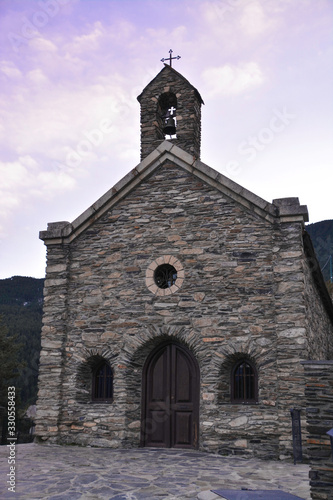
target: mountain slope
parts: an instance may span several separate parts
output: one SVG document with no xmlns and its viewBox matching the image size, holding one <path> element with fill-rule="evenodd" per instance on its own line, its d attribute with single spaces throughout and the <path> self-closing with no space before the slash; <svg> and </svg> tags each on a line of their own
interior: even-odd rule
<svg viewBox="0 0 333 500">
<path fill-rule="evenodd" d="M 42 322 L 43 286 L 45 280 L 26 277 L 15 276 L 11 278 L 0 280 L 0 314 L 3 323 L 7 326 L 10 336 L 18 334 L 18 343 L 22 344 L 19 353 L 19 360 L 25 363 L 24 368 L 20 370 L 19 377 L 13 382 L 21 391 L 21 398 L 22 406 L 25 407 L 35 403 L 37 395 L 37 387 L 38 367 L 40 348 L 40 337 Z"/>
<path fill-rule="evenodd" d="M 311 238 L 316 254 L 321 269 L 326 283 L 330 278 L 330 258 L 333 257 L 333 220 L 327 220 L 307 225 L 306 230 L 309 234 Z"/>
</svg>

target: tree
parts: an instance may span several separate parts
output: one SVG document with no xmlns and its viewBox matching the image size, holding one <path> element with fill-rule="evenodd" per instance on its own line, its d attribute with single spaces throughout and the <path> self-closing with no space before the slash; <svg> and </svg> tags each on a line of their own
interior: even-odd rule
<svg viewBox="0 0 333 500">
<path fill-rule="evenodd" d="M 0 318 L 0 405 L 5 407 L 7 406 L 8 390 L 8 385 L 14 385 L 13 380 L 18 377 L 20 368 L 24 365 L 18 361 L 18 354 L 21 346 L 17 341 L 17 335 L 9 336 L 7 327 L 3 323 L 1 316 Z M 16 397 L 20 397 L 18 393 Z"/>
<path fill-rule="evenodd" d="M 43 288 L 44 280 L 27 277 L 15 276 L 11 278 L 0 280 L 0 316 L 3 320 L 3 324 L 8 328 L 8 337 L 16 337 L 15 344 L 20 344 L 20 348 L 17 356 L 19 371 L 19 375 L 15 380 L 15 384 L 20 395 L 20 409 L 24 411 L 28 406 L 36 403 L 37 395 L 37 385 L 39 358 L 41 343 Z"/>
<path fill-rule="evenodd" d="M 326 285 L 327 287 L 332 300 L 333 300 L 333 283 L 331 281 L 328 281 L 327 283 L 326 281 Z"/>
</svg>

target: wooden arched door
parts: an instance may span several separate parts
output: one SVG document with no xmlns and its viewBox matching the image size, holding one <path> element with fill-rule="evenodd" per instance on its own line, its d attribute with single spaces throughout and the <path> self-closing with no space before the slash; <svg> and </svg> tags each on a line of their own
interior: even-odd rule
<svg viewBox="0 0 333 500">
<path fill-rule="evenodd" d="M 146 362 L 143 372 L 142 431 L 142 445 L 153 447 L 180 448 L 197 448 L 198 444 L 199 412 L 199 393 L 200 389 L 199 376 L 199 368 L 197 362 L 188 349 L 175 342 L 169 342 L 161 345 L 151 353 Z"/>
</svg>

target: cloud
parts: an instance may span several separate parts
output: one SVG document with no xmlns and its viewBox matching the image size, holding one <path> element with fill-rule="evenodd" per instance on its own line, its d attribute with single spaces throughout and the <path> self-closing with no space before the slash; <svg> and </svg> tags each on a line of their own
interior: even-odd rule
<svg viewBox="0 0 333 500">
<path fill-rule="evenodd" d="M 13 162 L 6 162 L 0 164 L 1 189 L 1 193 L 3 196 L 6 190 L 10 190 L 18 186 L 21 186 L 25 184 L 25 179 L 27 170 L 25 166 L 19 161 Z"/>
<path fill-rule="evenodd" d="M 132 38 L 136 31 L 136 27 L 130 22 L 121 18 L 120 20 L 108 27 L 108 37 L 119 44 L 125 42 L 132 41 Z"/>
<path fill-rule="evenodd" d="M 23 77 L 21 72 L 12 61 L 3 60 L 1 61 L 0 62 L 0 68 L 1 72 L 7 76 L 8 78 L 15 79 Z"/>
<path fill-rule="evenodd" d="M 102 39 L 105 33 L 102 23 L 98 21 L 99 22 L 95 22 L 90 32 L 85 33 L 81 35 L 75 36 L 71 42 L 67 46 L 67 50 L 72 53 L 86 53 L 87 51 L 96 50 L 99 48 Z"/>
<path fill-rule="evenodd" d="M 240 25 L 243 30 L 249 35 L 253 36 L 257 36 L 267 31 L 271 28 L 272 22 L 271 18 L 268 18 L 265 14 L 262 3 L 254 0 L 245 5 L 243 9 L 240 21 Z"/>
<path fill-rule="evenodd" d="M 5 229 L 14 213 L 21 209 L 27 210 L 31 203 L 36 203 L 36 199 L 48 200 L 52 199 L 59 194 L 73 190 L 76 185 L 76 179 L 72 172 L 70 173 L 57 169 L 49 171 L 45 171 L 43 165 L 27 154 L 26 156 L 18 157 L 15 161 L 9 162 L 0 162 L 0 176 L 1 180 L 0 189 L 0 216 L 1 220 L 0 233 L 0 237 L 5 236 Z"/>
<path fill-rule="evenodd" d="M 41 69 L 36 69 L 29 71 L 27 74 L 28 79 L 33 83 L 38 85 L 47 83 L 49 81 Z"/>
<path fill-rule="evenodd" d="M 12 162 L 0 162 L 0 176 L 1 180 L 0 189 L 0 218 L 1 222 L 0 227 L 0 237 L 5 237 L 6 233 L 5 229 L 14 211 L 16 211 L 20 204 L 20 197 L 19 193 L 20 191 L 24 192 L 24 188 L 26 179 L 26 173 L 27 171 L 20 161 L 16 161 Z"/>
<path fill-rule="evenodd" d="M 105 169 L 111 150 L 113 155 L 121 159 L 125 150 L 130 160 L 138 153 L 128 146 L 128 135 L 136 137 L 138 122 L 132 120 L 132 112 L 137 113 L 137 103 L 131 94 L 132 82 L 120 76 L 114 69 L 107 68 L 107 72 L 82 74 L 75 75 L 73 79 L 68 78 L 63 82 L 56 73 L 52 74 L 52 61 L 58 61 L 64 44 L 59 47 L 59 51 L 54 52 L 51 44 L 44 43 L 40 37 L 30 48 L 28 67 L 23 60 L 19 70 L 13 63 L 3 60 L 0 64 L 0 69 L 8 80 L 7 87 L 7 98 L 0 98 L 0 137 L 2 153 L 0 164 L 0 212 L 3 236 L 10 227 L 10 221 L 19 214 L 23 207 L 26 211 L 40 200 L 47 203 L 77 189 L 79 179 L 87 179 Z M 77 54 L 78 62 L 82 61 L 85 55 Z M 61 69 L 63 72 L 64 64 L 62 59 Z M 48 47 L 53 57 L 49 57 Z M 59 65 L 54 64 L 55 72 Z M 10 82 L 7 75 L 12 77 Z M 24 79 L 18 76 L 25 75 Z"/>
<path fill-rule="evenodd" d="M 262 85 L 264 78 L 261 70 L 257 63 L 253 62 L 248 62 L 237 66 L 227 65 L 216 67 L 207 68 L 202 75 L 207 88 L 207 94 L 211 97 L 222 95 L 241 94 L 255 87 Z"/>
<path fill-rule="evenodd" d="M 199 4 L 200 12 L 200 17 L 205 28 L 206 35 L 204 42 L 206 46 L 214 50 L 217 44 L 224 44 L 220 51 L 223 54 L 235 60 L 235 55 L 242 51 L 244 59 L 244 54 L 252 53 L 265 48 L 271 36 L 277 34 L 277 29 L 281 24 L 281 19 L 283 15 L 283 10 L 280 3 L 275 0 L 207 0 Z"/>
<path fill-rule="evenodd" d="M 30 40 L 29 43 L 30 48 L 40 52 L 56 53 L 58 50 L 57 46 L 54 43 L 47 39 L 40 36 L 39 37 L 35 37 Z"/>
</svg>

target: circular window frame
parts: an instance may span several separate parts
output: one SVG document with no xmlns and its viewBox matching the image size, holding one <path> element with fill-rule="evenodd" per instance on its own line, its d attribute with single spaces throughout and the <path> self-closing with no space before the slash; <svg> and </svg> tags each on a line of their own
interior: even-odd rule
<svg viewBox="0 0 333 500">
<path fill-rule="evenodd" d="M 146 285 L 150 292 L 157 296 L 166 296 L 171 295 L 179 290 L 183 283 L 185 276 L 184 268 L 180 261 L 172 255 L 165 255 L 158 258 L 151 263 L 148 267 L 146 271 Z M 170 287 L 164 289 L 159 287 L 155 282 L 154 277 L 155 272 L 157 268 L 164 264 L 168 264 L 174 267 L 177 273 L 177 278 L 174 284 Z"/>
</svg>

